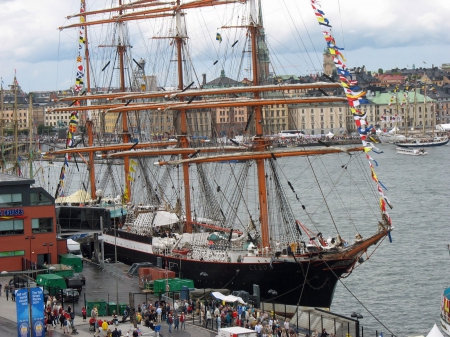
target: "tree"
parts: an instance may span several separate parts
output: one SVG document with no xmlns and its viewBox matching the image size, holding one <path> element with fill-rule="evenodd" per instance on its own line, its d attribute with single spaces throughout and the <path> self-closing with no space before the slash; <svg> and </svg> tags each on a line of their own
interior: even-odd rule
<svg viewBox="0 0 450 337">
<path fill-rule="evenodd" d="M 378 74 L 380 74 L 380 75 L 384 73 L 383 69 L 381 68 L 378 69 Z"/>
<path fill-rule="evenodd" d="M 43 124 L 39 124 L 37 130 L 37 131 L 39 135 L 46 134 L 52 131 L 53 131 L 53 127 L 51 126 L 46 126 Z"/>
</svg>

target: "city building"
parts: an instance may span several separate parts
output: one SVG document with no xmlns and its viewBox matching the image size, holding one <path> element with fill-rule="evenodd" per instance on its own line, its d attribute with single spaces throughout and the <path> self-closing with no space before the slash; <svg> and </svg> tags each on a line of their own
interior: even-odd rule
<svg viewBox="0 0 450 337">
<path fill-rule="evenodd" d="M 425 97 L 418 89 L 410 91 L 399 90 L 398 92 L 391 91 L 383 92 L 378 91 L 374 93 L 368 92 L 367 97 L 371 103 L 360 107 L 363 111 L 368 113 L 367 118 L 367 122 L 372 123 L 379 124 L 382 129 L 389 129 L 394 127 L 403 128 L 431 127 L 432 123 L 433 108 L 434 102 L 431 98 L 427 97 L 425 107 Z"/>
<path fill-rule="evenodd" d="M 67 249 L 65 240 L 61 243 L 57 243 L 56 219 L 54 198 L 41 187 L 31 187 L 36 182 L 32 179 L 22 178 L 14 175 L 0 174 L 0 271 L 16 271 L 30 269 L 44 264 L 57 263 L 58 250 L 65 253 Z"/>
<path fill-rule="evenodd" d="M 292 104 L 288 106 L 290 124 L 289 124 L 288 129 L 295 130 L 300 130 L 309 135 L 324 135 L 330 132 L 336 135 L 343 135 L 355 131 L 353 127 L 354 123 L 353 118 L 350 112 L 348 104 L 345 102 L 340 103 L 323 103 L 319 105 L 305 104 Z"/>
</svg>

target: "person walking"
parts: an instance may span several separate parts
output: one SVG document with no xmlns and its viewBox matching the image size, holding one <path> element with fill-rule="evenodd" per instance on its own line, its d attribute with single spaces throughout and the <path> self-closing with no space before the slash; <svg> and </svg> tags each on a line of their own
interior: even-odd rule
<svg viewBox="0 0 450 337">
<path fill-rule="evenodd" d="M 59 314 L 60 328 L 61 329 L 63 328 L 65 320 L 66 320 L 65 317 L 64 312 L 63 312 Z"/>
<path fill-rule="evenodd" d="M 180 316 L 181 329 L 184 329 L 182 328 L 186 329 L 185 324 L 186 317 L 184 312 L 182 312 Z"/>
<path fill-rule="evenodd" d="M 177 313 L 175 313 L 174 320 L 174 332 L 175 330 L 179 331 L 179 324 L 180 320 Z"/>
<path fill-rule="evenodd" d="M 211 326 L 212 325 L 211 318 L 211 313 L 209 309 L 206 309 L 206 315 L 205 326 L 207 329 L 210 322 L 211 322 Z"/>
<path fill-rule="evenodd" d="M 81 311 L 82 311 L 83 322 L 86 322 L 87 314 L 86 309 L 84 306 Z"/>
<path fill-rule="evenodd" d="M 169 333 L 172 333 L 172 329 L 173 319 L 171 314 L 169 314 L 167 320 L 169 327 Z"/>
<path fill-rule="evenodd" d="M 12 301 L 16 302 L 15 301 L 15 289 L 14 285 L 11 285 L 10 288 L 11 297 Z"/>
<path fill-rule="evenodd" d="M 221 317 L 218 313 L 216 316 L 217 330 L 218 331 L 220 330 L 221 326 Z"/>
<path fill-rule="evenodd" d="M 9 284 L 5 284 L 5 285 L 4 289 L 7 301 L 9 300 L 9 288 L 10 290 Z"/>
</svg>

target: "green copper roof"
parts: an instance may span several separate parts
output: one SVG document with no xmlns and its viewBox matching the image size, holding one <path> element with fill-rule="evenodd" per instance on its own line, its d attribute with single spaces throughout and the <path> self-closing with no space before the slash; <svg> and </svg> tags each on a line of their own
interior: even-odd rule
<svg viewBox="0 0 450 337">
<path fill-rule="evenodd" d="M 384 93 L 378 93 L 377 92 L 375 96 L 367 96 L 367 97 L 371 103 L 381 105 L 386 105 L 390 103 L 392 97 L 396 98 L 394 97 L 395 93 L 397 96 L 397 101 L 399 104 L 404 103 L 404 91 L 400 91 L 396 93 L 392 92 Z M 424 101 L 424 95 L 417 93 L 415 95 L 414 91 L 410 91 L 406 93 L 408 98 L 409 103 L 414 103 L 415 98 L 417 102 L 418 103 L 423 103 Z M 427 102 L 432 102 L 433 100 L 431 98 L 427 97 Z M 390 104 L 395 104 L 395 101 Z"/>
</svg>

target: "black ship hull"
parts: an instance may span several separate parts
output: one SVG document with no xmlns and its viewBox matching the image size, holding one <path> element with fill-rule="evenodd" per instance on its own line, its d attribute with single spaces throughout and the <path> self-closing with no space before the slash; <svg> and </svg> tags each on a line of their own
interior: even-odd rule
<svg viewBox="0 0 450 337">
<path fill-rule="evenodd" d="M 269 290 L 275 290 L 279 295 L 273 300 L 277 303 L 313 307 L 330 308 L 335 288 L 339 277 L 346 272 L 353 261 L 349 260 L 324 261 L 320 260 L 297 262 L 289 262 L 282 259 L 276 259 L 271 262 L 257 262 L 253 263 L 237 262 L 215 262 L 195 260 L 146 252 L 117 245 L 117 252 L 118 260 L 130 265 L 139 262 L 150 262 L 157 266 L 157 258 L 161 257 L 163 268 L 167 267 L 176 273 L 178 277 L 192 279 L 198 288 L 225 288 L 233 290 L 243 290 L 253 294 L 253 284 L 259 285 L 261 298 L 270 300 Z M 115 245 L 104 241 L 105 256 L 115 256 Z M 206 272 L 209 276 L 204 278 L 200 277 L 200 272 Z"/>
</svg>

